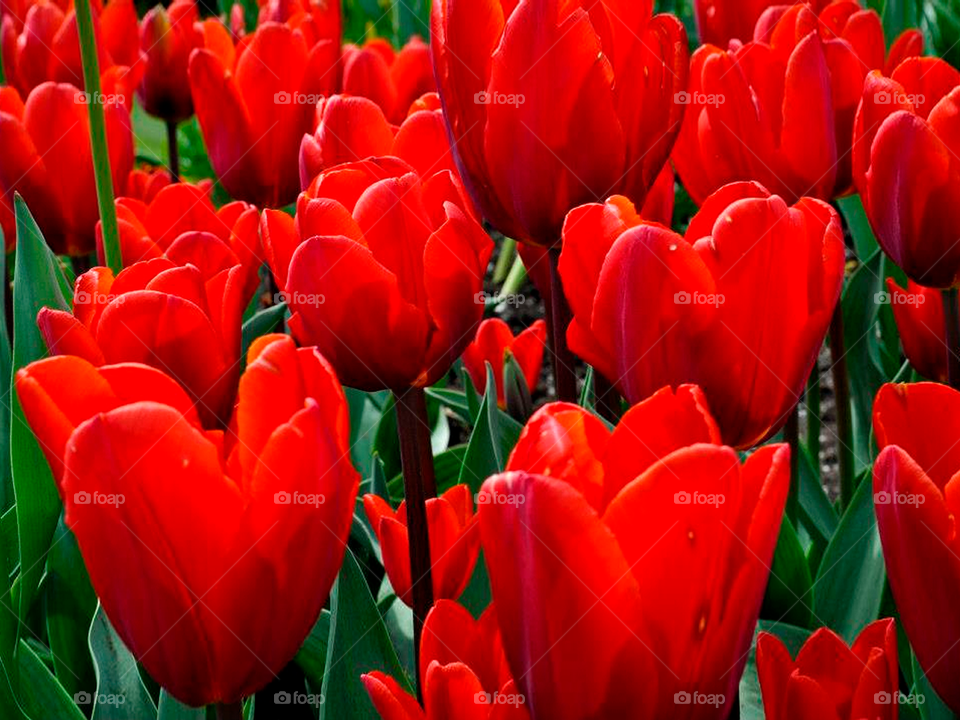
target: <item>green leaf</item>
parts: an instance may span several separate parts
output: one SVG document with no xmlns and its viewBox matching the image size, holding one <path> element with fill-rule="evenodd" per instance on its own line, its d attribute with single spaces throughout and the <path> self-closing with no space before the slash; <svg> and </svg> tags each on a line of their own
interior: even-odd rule
<svg viewBox="0 0 960 720">
<path fill-rule="evenodd" d="M 57 681 L 48 668 L 26 641 L 20 640 L 18 652 L 20 679 L 20 699 L 27 714 L 37 720 L 51 718 L 58 720 L 85 720 L 84 716 L 74 701 Z"/>
<path fill-rule="evenodd" d="M 363 477 L 370 477 L 377 466 L 383 464 L 376 458 L 375 448 L 376 430 L 383 412 L 373 400 L 370 394 L 351 388 L 344 388 L 350 412 L 350 443 L 351 457 L 355 466 Z"/>
<path fill-rule="evenodd" d="M 9 403 L 4 400 L 0 405 L 0 456 L 3 460 L 0 464 L 0 515 L 14 505 L 14 493 L 10 463 L 10 425 L 11 419 Z M 12 350 L 5 322 L 7 314 L 5 285 L 0 293 L 0 393 L 0 397 L 5 398 L 11 394 L 12 368 Z M 7 256 L 5 252 L 0 252 L 0 280 L 4 285 L 8 282 L 7 263 Z M 0 229 L 0 248 L 4 247 L 3 231 Z M 4 585 L 1 590 L 7 590 Z"/>
<path fill-rule="evenodd" d="M 878 617 L 886 578 L 884 562 L 874 509 L 873 485 L 868 475 L 862 478 L 850 506 L 841 519 L 838 528 L 824 554 L 813 589 L 815 618 L 834 630 L 850 644 L 863 628 Z"/>
<path fill-rule="evenodd" d="M 592 366 L 588 366 L 581 392 L 579 399 L 579 405 L 591 411 L 595 411 L 595 384 L 596 372 Z"/>
<path fill-rule="evenodd" d="M 283 320 L 287 307 L 284 302 L 264 309 L 254 314 L 250 319 L 243 323 L 242 330 L 241 358 L 244 363 L 250 346 L 256 338 L 277 331 L 278 326 L 282 326 Z"/>
<path fill-rule="evenodd" d="M 918 701 L 921 696 L 924 700 L 919 706 L 919 712 L 923 720 L 957 720 L 957 716 L 952 712 L 940 698 L 926 676 L 914 654 L 913 659 L 913 672 L 915 680 L 912 694 Z"/>
<path fill-rule="evenodd" d="M 394 678 L 403 686 L 409 689 L 409 682 L 403 672 L 384 623 L 352 552 L 347 548 L 342 568 L 331 594 L 331 624 L 324 674 L 321 685 L 325 701 L 321 706 L 320 720 L 378 720 L 378 716 L 362 684 L 361 674 L 377 669 Z"/>
<path fill-rule="evenodd" d="M 428 388 L 425 390 L 427 397 L 434 400 L 450 410 L 461 420 L 468 425 L 473 425 L 473 419 L 467 397 L 465 392 L 443 388 Z"/>
<path fill-rule="evenodd" d="M 330 610 L 324 609 L 298 653 L 295 659 L 307 678 L 317 687 L 322 686 L 328 648 L 331 620 Z"/>
<path fill-rule="evenodd" d="M 43 561 L 52 539 L 60 514 L 61 506 L 53 476 L 35 437 L 26 422 L 15 393 L 11 393 L 12 414 L 10 446 L 19 538 L 21 571 L 18 584 L 20 618 L 25 619 L 33 604 L 43 569 Z M 14 292 L 14 340 L 13 371 L 47 355 L 46 347 L 36 323 L 37 314 L 43 306 L 70 311 L 64 292 L 66 284 L 55 256 L 47 246 L 37 225 L 21 197 L 16 195 L 15 204 L 18 238 Z"/>
<path fill-rule="evenodd" d="M 389 478 L 402 471 L 401 463 L 400 450 L 396 411 L 392 394 L 383 409 L 377 427 L 373 447 L 383 463 L 385 471 Z"/>
<path fill-rule="evenodd" d="M 181 703 L 163 689 L 161 689 L 159 698 L 158 713 L 157 720 L 204 720 L 206 716 L 206 712 L 205 708 L 192 708 Z"/>
<path fill-rule="evenodd" d="M 757 673 L 756 660 L 756 638 L 754 638 L 740 684 L 740 720 L 764 720 L 764 715 L 761 692 Z M 795 627 L 787 624 L 760 620 L 757 629 L 758 633 L 762 631 L 774 634 L 782 641 L 794 659 L 811 632 L 809 629 Z"/>
<path fill-rule="evenodd" d="M 794 625 L 805 627 L 810 623 L 810 594 L 812 581 L 806 557 L 791 521 L 785 515 L 782 521 L 767 588 L 760 615 L 766 619 L 782 620 Z"/>
<path fill-rule="evenodd" d="M 508 414 L 522 423 L 532 412 L 532 400 L 525 376 L 512 352 L 508 352 L 505 359 L 503 374 L 505 401 Z"/>
<path fill-rule="evenodd" d="M 467 484 L 474 493 L 478 492 L 484 480 L 489 476 L 503 471 L 510 451 L 518 440 L 522 427 L 519 423 L 498 409 L 496 387 L 492 368 L 488 362 L 486 366 L 487 378 L 486 391 L 483 398 L 476 424 L 471 434 L 458 482 Z"/>
<path fill-rule="evenodd" d="M 91 625 L 89 638 L 90 648 L 94 658 L 97 678 L 97 684 L 92 720 L 126 720 L 133 718 L 148 720 L 157 716 L 157 710 L 140 677 L 136 661 L 114 630 L 102 608 L 98 607 Z"/>
<path fill-rule="evenodd" d="M 800 475 L 799 498 L 800 502 L 801 518 L 807 528 L 816 532 L 824 546 L 829 542 L 836 530 L 839 520 L 830 500 L 820 483 L 811 458 L 806 447 L 801 444 L 802 451 L 799 465 Z"/>
<path fill-rule="evenodd" d="M 61 516 L 47 560 L 47 572 L 42 586 L 46 605 L 46 618 L 48 638 L 57 678 L 70 694 L 95 687 L 96 679 L 88 643 L 88 636 L 94 614 L 97 608 L 97 598 L 91 584 L 75 537 L 66 526 Z"/>
<path fill-rule="evenodd" d="M 441 495 L 459 482 L 461 470 L 464 466 L 468 445 L 457 445 L 439 454 L 434 457 L 434 464 L 437 493 Z M 402 472 L 391 478 L 387 485 L 390 499 L 397 505 L 403 499 L 404 493 Z"/>
<path fill-rule="evenodd" d="M 837 199 L 836 203 L 847 225 L 852 236 L 857 257 L 862 260 L 869 258 L 880 248 L 876 240 L 859 195 L 852 195 Z"/>
</svg>

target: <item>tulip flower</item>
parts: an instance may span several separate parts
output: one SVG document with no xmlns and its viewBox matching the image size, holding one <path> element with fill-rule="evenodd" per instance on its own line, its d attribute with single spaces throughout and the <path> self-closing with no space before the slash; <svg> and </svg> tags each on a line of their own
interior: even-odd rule
<svg viewBox="0 0 960 720">
<path fill-rule="evenodd" d="M 952 124 L 960 97 L 960 73 L 945 62 L 934 58 L 911 58 L 898 65 L 889 78 L 871 72 L 864 84 L 856 121 L 853 153 L 854 173 L 867 215 L 881 248 L 915 283 L 934 288 L 948 288 L 960 282 L 960 246 L 957 242 L 960 220 L 951 209 L 960 195 L 960 162 L 955 155 Z"/>
<path fill-rule="evenodd" d="M 757 643 L 757 666 L 766 719 L 771 720 L 895 720 L 898 714 L 899 684 L 896 625 L 894 619 L 880 619 L 863 629 L 851 648 L 830 629 L 820 628 L 810 636 L 794 660 L 785 646 L 774 634 L 760 632 Z"/>
<path fill-rule="evenodd" d="M 763 446 L 742 463 L 734 449 L 719 444 L 719 432 L 697 387 L 682 386 L 674 393 L 668 387 L 629 410 L 612 434 L 599 419 L 578 406 L 559 402 L 543 407 L 527 424 L 503 474 L 488 479 L 481 490 L 478 513 L 482 542 L 507 660 L 532 717 L 559 720 L 587 718 L 725 718 L 733 704 L 762 601 L 789 486 L 789 446 Z M 707 697 L 703 704 L 677 707 L 694 694 Z"/>
<path fill-rule="evenodd" d="M 371 672 L 362 676 L 362 680 L 382 720 L 527 720 L 529 715 L 506 665 L 494 604 L 490 605 L 476 622 L 465 608 L 450 600 L 439 600 L 431 610 L 425 621 L 421 643 L 420 683 L 423 688 L 425 709 L 392 678 L 379 671 Z"/>
<path fill-rule="evenodd" d="M 615 196 L 602 205 L 586 205 L 568 215 L 559 272 L 574 316 L 566 334 L 571 349 L 615 385 L 632 405 L 665 385 L 700 384 L 719 423 L 725 442 L 740 449 L 753 446 L 777 433 L 800 398 L 823 341 L 842 288 L 844 248 L 839 217 L 829 205 L 807 197 L 791 207 L 756 183 L 737 183 L 726 186 L 708 198 L 683 237 L 662 226 L 642 221 L 625 198 Z"/>
<path fill-rule="evenodd" d="M 27 10 L 22 27 L 18 28 L 13 16 L 4 17 L 0 41 L 7 83 L 15 87 L 25 96 L 42 83 L 49 81 L 71 84 L 83 90 L 84 84 L 76 17 L 72 7 L 67 10 L 52 2 L 37 2 Z M 137 14 L 133 0 L 112 0 L 104 6 L 95 2 L 92 9 L 100 72 L 122 87 L 125 97 L 133 90 L 143 72 L 137 40 Z"/>
<path fill-rule="evenodd" d="M 440 497 L 427 499 L 426 503 L 432 563 L 431 572 L 434 598 L 457 599 L 465 589 L 472 575 L 479 554 L 479 536 L 476 525 L 471 494 L 467 485 L 455 485 Z M 384 566 L 396 596 L 408 606 L 413 607 L 411 588 L 414 583 L 411 576 L 405 501 L 394 511 L 386 500 L 375 494 L 366 494 L 363 499 L 365 512 L 381 544 Z"/>
<path fill-rule="evenodd" d="M 681 22 L 669 14 L 651 18 L 652 1 L 613 0 L 597 5 L 540 0 L 518 3 L 437 1 L 432 8 L 432 48 L 438 85 L 455 152 L 465 180 L 485 218 L 500 232 L 517 240 L 545 246 L 557 245 L 565 214 L 574 207 L 621 192 L 640 206 L 668 157 L 680 127 L 684 106 L 674 99 L 687 85 L 688 43 Z"/>
<path fill-rule="evenodd" d="M 296 223 L 283 213 L 265 211 L 261 224 L 265 255 L 291 309 L 290 328 L 301 345 L 317 345 L 346 385 L 366 390 L 428 387 L 444 375 L 470 342 L 483 315 L 483 278 L 492 250 L 492 242 L 469 211 L 469 202 L 460 195 L 455 179 L 447 170 L 423 180 L 398 158 L 382 158 L 338 166 L 318 176 L 298 201 Z"/>
<path fill-rule="evenodd" d="M 236 411 L 229 434 L 200 425 L 191 398 L 161 371 L 133 363 L 95 367 L 80 357 L 53 357 L 31 364 L 17 373 L 16 387 L 25 415 L 51 462 L 65 508 L 65 521 L 75 535 L 99 601 L 122 641 L 153 679 L 177 699 L 191 706 L 236 702 L 266 685 L 295 655 L 317 619 L 341 564 L 360 478 L 349 462 L 349 406 L 332 370 L 314 348 L 296 349 L 290 337 L 267 336 L 254 343 L 240 384 Z"/>
<path fill-rule="evenodd" d="M 960 685 L 955 681 L 960 673 L 960 615 L 956 611 L 956 600 L 960 587 L 960 543 L 954 521 L 960 511 L 960 497 L 956 475 L 960 468 L 960 392 L 936 383 L 919 383 L 908 385 L 883 385 L 875 399 L 873 411 L 874 432 L 880 452 L 873 469 L 875 509 L 889 582 L 903 626 L 917 659 L 937 693 L 955 713 L 960 713 Z"/>
<path fill-rule="evenodd" d="M 947 345 L 943 307 L 939 291 L 908 281 L 907 290 L 902 289 L 892 278 L 887 278 L 888 294 L 904 353 L 915 370 L 924 377 L 946 383 L 948 378 Z"/>
<path fill-rule="evenodd" d="M 36 319 L 51 355 L 78 355 L 94 365 L 140 362 L 157 368 L 180 380 L 207 426 L 224 425 L 230 420 L 239 374 L 241 318 L 251 296 L 245 289 L 246 270 L 229 245 L 210 233 L 194 232 L 181 234 L 161 257 L 132 264 L 115 277 L 109 268 L 97 267 L 77 277 L 73 301 L 73 313 L 43 307 Z"/>
<path fill-rule="evenodd" d="M 213 168 L 221 182 L 232 197 L 259 205 L 282 207 L 294 201 L 299 191 L 298 155 L 301 137 L 313 128 L 314 109 L 319 98 L 336 92 L 339 63 L 339 37 L 317 37 L 312 24 L 304 24 L 294 29 L 286 24 L 267 22 L 235 47 L 226 29 L 214 20 L 204 24 L 205 46 L 191 52 L 189 64 L 189 80 L 193 103 Z"/>
<path fill-rule="evenodd" d="M 445 170 L 451 172 L 459 185 L 459 175 L 451 152 L 438 96 L 432 92 L 419 99 L 410 109 L 410 113 L 397 128 L 389 123 L 380 107 L 367 98 L 338 95 L 320 101 L 317 107 L 318 129 L 312 134 L 304 135 L 300 149 L 300 176 L 302 189 L 306 190 L 317 175 L 337 165 L 382 156 L 395 156 L 410 164 L 421 177 L 428 177 Z"/>
<path fill-rule="evenodd" d="M 217 210 L 211 201 L 209 184 L 170 183 L 168 174 L 160 173 L 166 183 L 148 199 L 121 197 L 116 200 L 121 254 L 125 267 L 140 261 L 163 257 L 181 237 L 188 236 L 175 252 L 174 262 L 191 262 L 200 267 L 214 265 L 228 257 L 228 266 L 238 262 L 243 268 L 243 296 L 249 301 L 259 285 L 259 268 L 262 262 L 258 228 L 259 214 L 255 208 L 241 201 L 231 202 Z M 102 245 L 98 223 L 98 253 L 103 263 Z M 204 261 L 203 254 L 210 258 Z"/>
<path fill-rule="evenodd" d="M 129 173 L 122 196 L 148 204 L 152 202 L 160 191 L 173 183 L 169 173 L 165 168 L 145 164 L 140 167 L 136 167 Z M 206 178 L 197 182 L 196 187 L 200 188 L 209 198 L 213 191 L 213 180 Z"/>
<path fill-rule="evenodd" d="M 462 354 L 464 366 L 478 392 L 483 394 L 486 390 L 486 363 L 493 367 L 499 406 L 504 410 L 508 406 L 504 380 L 506 358 L 508 353 L 515 359 L 522 372 L 527 391 L 531 394 L 535 391 L 540 375 L 544 348 L 546 344 L 546 326 L 543 320 L 538 320 L 516 336 L 505 322 L 497 318 L 484 320 L 479 326 L 475 338 Z"/>
<path fill-rule="evenodd" d="M 777 6 L 786 7 L 781 0 L 696 0 L 694 8 L 700 43 L 726 47 L 732 39 L 747 42 L 753 38 L 755 25 L 766 9 Z M 832 0 L 812 0 L 810 4 L 818 14 Z"/>
<path fill-rule="evenodd" d="M 727 51 L 709 44 L 697 49 L 691 61 L 691 84 L 685 99 L 690 105 L 672 157 L 682 182 L 696 204 L 729 182 L 757 180 L 792 203 L 806 195 L 828 201 L 853 190 L 851 143 L 856 109 L 867 72 L 886 68 L 886 46 L 880 16 L 872 10 L 862 10 L 854 0 L 844 0 L 828 5 L 819 16 L 805 3 L 768 11 L 757 25 L 757 37 L 743 46 L 736 44 Z M 891 60 L 922 52 L 922 36 L 914 30 L 904 33 L 891 49 Z"/>
<path fill-rule="evenodd" d="M 392 123 L 400 124 L 407 115 L 412 104 L 422 95 L 437 91 L 429 47 L 418 36 L 413 36 L 399 52 L 395 52 L 389 42 L 381 38 L 370 39 L 362 47 L 346 44 L 343 57 L 343 93 L 354 96 L 368 98 L 381 108 L 384 114 Z"/>
<path fill-rule="evenodd" d="M 95 229 L 99 215 L 96 194 L 87 105 L 81 100 L 82 92 L 74 85 L 46 82 L 31 91 L 25 103 L 12 87 L 0 90 L 0 146 L 5 149 L 0 155 L 0 192 L 11 202 L 15 192 L 20 193 L 36 219 L 47 242 L 55 253 L 77 256 L 90 254 L 95 246 Z M 129 113 L 110 93 L 104 109 L 111 170 L 114 186 L 121 188 L 133 164 L 133 142 Z"/>
<path fill-rule="evenodd" d="M 199 13 L 194 0 L 174 0 L 167 10 L 159 4 L 147 12 L 140 27 L 140 46 L 147 59 L 146 69 L 137 93 L 147 113 L 170 122 L 181 122 L 194 114 L 188 77 L 188 62 L 191 51 L 195 48 L 203 46 L 203 34 L 193 26 L 199 21 Z"/>
</svg>

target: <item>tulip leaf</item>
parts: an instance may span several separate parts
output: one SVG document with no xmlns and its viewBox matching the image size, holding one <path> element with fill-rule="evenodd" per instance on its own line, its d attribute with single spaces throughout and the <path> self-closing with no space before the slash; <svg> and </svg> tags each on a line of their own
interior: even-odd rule
<svg viewBox="0 0 960 720">
<path fill-rule="evenodd" d="M 296 661 L 309 681 L 316 687 L 322 686 L 327 654 L 331 620 L 331 612 L 324 608 L 313 628 L 296 656 Z"/>
<path fill-rule="evenodd" d="M 413 677 L 415 665 L 413 635 L 413 616 L 411 608 L 398 599 L 394 593 L 388 577 L 385 576 L 382 582 L 380 592 L 378 596 L 378 608 L 383 618 L 399 660 L 408 677 Z"/>
<path fill-rule="evenodd" d="M 402 471 L 399 438 L 395 402 L 392 393 L 384 406 L 376 430 L 373 447 L 383 463 L 388 478 Z"/>
<path fill-rule="evenodd" d="M 596 395 L 595 390 L 596 372 L 592 366 L 588 366 L 579 398 L 578 404 L 583 407 L 591 411 L 595 410 L 595 399 Z"/>
<path fill-rule="evenodd" d="M 811 457 L 806 447 L 801 444 L 801 455 L 799 464 L 800 476 L 799 495 L 801 515 L 805 526 L 809 529 L 815 531 L 824 545 L 829 542 L 837 528 L 838 520 L 836 513 L 830 500 L 820 483 Z"/>
<path fill-rule="evenodd" d="M 377 669 L 394 678 L 409 690 L 410 685 L 402 669 L 383 619 L 367 586 L 363 573 L 352 552 L 346 549 L 342 567 L 331 594 L 331 613 L 330 632 L 321 691 L 325 700 L 320 709 L 320 720 L 378 720 L 378 715 L 362 684 L 361 675 Z"/>
<path fill-rule="evenodd" d="M 788 517 L 784 516 L 781 523 L 779 536 L 773 560 L 768 584 L 761 611 L 761 616 L 768 619 L 783 620 L 794 625 L 804 627 L 809 626 L 812 602 L 810 595 L 812 580 L 806 557 L 793 525 Z"/>
<path fill-rule="evenodd" d="M 754 639 L 739 687 L 740 703 L 740 720 L 764 720 L 764 713 L 756 663 L 756 637 Z M 783 623 L 760 620 L 756 630 L 774 634 L 784 643 L 791 656 L 795 658 L 804 643 L 811 633 L 808 629 L 796 627 Z"/>
<path fill-rule="evenodd" d="M 433 399 L 454 413 L 460 420 L 469 425 L 473 425 L 473 419 L 467 397 L 465 392 L 443 388 L 427 388 L 426 393 L 427 397 Z"/>
<path fill-rule="evenodd" d="M 930 683 L 914 654 L 912 662 L 915 681 L 911 694 L 918 704 L 920 716 L 925 720 L 957 720 L 957 716 L 946 706 Z M 919 702 L 921 697 L 923 701 Z"/>
<path fill-rule="evenodd" d="M 274 332 L 278 332 L 278 326 L 282 326 L 287 307 L 285 303 L 280 303 L 259 311 L 242 325 L 241 360 L 244 365 L 248 350 L 253 341 L 259 337 Z"/>
<path fill-rule="evenodd" d="M 125 720 L 135 718 L 148 720 L 157 716 L 157 710 L 140 677 L 136 661 L 114 630 L 102 608 L 98 607 L 91 625 L 89 637 L 90 649 L 93 655 L 97 679 L 96 694 L 93 698 L 94 706 L 91 720 Z"/>
<path fill-rule="evenodd" d="M 861 479 L 850 506 L 844 514 L 820 564 L 813 592 L 814 618 L 836 632 L 851 644 L 863 628 L 878 617 L 886 578 L 884 562 L 874 508 L 873 486 L 867 471 Z"/>
<path fill-rule="evenodd" d="M 205 720 L 206 716 L 206 708 L 192 708 L 181 703 L 163 689 L 160 689 L 157 720 Z"/>
<path fill-rule="evenodd" d="M 61 517 L 47 560 L 47 571 L 43 582 L 48 638 L 57 678 L 70 694 L 95 687 L 95 673 L 88 646 L 88 634 L 97 606 L 97 597 L 91 585 L 76 539 Z"/>
<path fill-rule="evenodd" d="M 836 203 L 846 223 L 852 237 L 855 251 L 858 258 L 864 260 L 872 257 L 879 247 L 859 195 L 852 195 L 837 199 Z"/>
<path fill-rule="evenodd" d="M 26 641 L 20 640 L 17 655 L 19 662 L 20 684 L 20 698 L 23 708 L 27 715 L 38 720 L 52 718 L 59 720 L 85 720 L 84 715 L 75 702 L 86 698 L 76 696 L 72 699 L 52 674 L 47 666 Z"/>
<path fill-rule="evenodd" d="M 381 410 L 371 398 L 370 394 L 351 388 L 343 388 L 348 403 L 350 418 L 350 445 L 351 457 L 355 466 L 363 477 L 369 477 L 378 465 L 382 465 L 375 451 L 376 429 L 382 414 Z"/>
<path fill-rule="evenodd" d="M 0 404 L 0 458 L 5 459 L 0 465 L 0 515 L 15 504 L 10 464 L 7 460 L 10 456 L 10 425 L 11 419 L 9 405 L 6 401 Z M 5 321 L 7 317 L 7 292 L 0 292 L 0 389 L 1 397 L 6 398 L 10 393 L 12 377 L 12 351 Z M 6 285 L 9 281 L 7 270 L 7 256 L 5 252 L 0 252 L 0 279 Z M 4 247 L 3 229 L 0 229 L 0 248 Z"/>
<path fill-rule="evenodd" d="M 504 392 L 507 411 L 510 416 L 522 422 L 532 413 L 532 400 L 525 376 L 512 352 L 508 352 L 505 359 L 503 371 Z"/>
<path fill-rule="evenodd" d="M 16 501 L 21 571 L 18 584 L 20 618 L 25 619 L 32 607 L 43 570 L 43 561 L 54 534 L 61 510 L 60 502 L 52 473 L 34 435 L 27 424 L 15 392 L 10 394 L 12 411 L 10 446 L 13 480 Z M 45 305 L 62 310 L 70 310 L 65 294 L 66 283 L 55 256 L 46 244 L 40 230 L 21 197 L 17 195 L 14 199 L 18 238 L 14 290 L 14 334 L 13 371 L 47 355 L 46 347 L 36 323 L 37 313 Z"/>
<path fill-rule="evenodd" d="M 434 457 L 434 465 L 437 494 L 441 495 L 459 482 L 461 470 L 464 464 L 468 445 L 457 445 L 448 449 Z M 387 484 L 390 499 L 396 504 L 403 500 L 404 494 L 402 473 L 398 473 Z"/>
<path fill-rule="evenodd" d="M 509 453 L 519 438 L 522 427 L 517 421 L 499 410 L 497 403 L 497 391 L 492 368 L 488 362 L 486 368 L 487 376 L 486 391 L 483 398 L 475 427 L 471 433 L 458 482 L 467 484 L 474 493 L 478 492 L 483 482 L 490 476 L 504 470 Z"/>
</svg>

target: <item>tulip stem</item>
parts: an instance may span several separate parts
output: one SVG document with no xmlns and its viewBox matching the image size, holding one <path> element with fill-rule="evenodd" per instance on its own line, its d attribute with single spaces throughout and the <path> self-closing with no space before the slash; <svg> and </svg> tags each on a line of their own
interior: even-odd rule
<svg viewBox="0 0 960 720">
<path fill-rule="evenodd" d="M 594 384 L 595 404 L 598 414 L 610 424 L 615 425 L 619 422 L 621 409 L 621 396 L 612 383 L 601 373 L 594 369 Z"/>
<path fill-rule="evenodd" d="M 550 248 L 548 251 L 551 283 L 551 306 L 547 310 L 548 328 L 557 398 L 560 401 L 575 403 L 577 399 L 577 381 L 574 365 L 574 358 L 567 345 L 566 331 L 571 319 L 570 309 L 564 293 L 558 268 L 560 248 Z"/>
<path fill-rule="evenodd" d="M 216 706 L 216 716 L 217 720 L 243 720 L 243 708 L 242 701 L 238 701 L 233 703 L 218 703 Z"/>
<path fill-rule="evenodd" d="M 960 304 L 958 304 L 958 288 L 950 288 L 942 291 L 945 326 L 945 335 L 947 347 L 948 373 L 949 385 L 955 389 L 960 389 Z"/>
<path fill-rule="evenodd" d="M 517 255 L 517 245 L 516 240 L 508 237 L 504 237 L 501 246 L 500 253 L 497 259 L 493 274 L 492 281 L 495 285 L 501 284 L 506 278 L 510 270 Z"/>
<path fill-rule="evenodd" d="M 436 497 L 435 479 L 424 388 L 410 387 L 394 393 L 404 483 L 410 562 L 413 609 L 415 671 L 418 697 L 422 702 L 422 689 L 419 683 L 420 659 L 420 639 L 424 620 L 433 603 L 430 549 L 426 507 L 426 500 Z"/>
<path fill-rule="evenodd" d="M 838 444 L 837 450 L 840 481 L 841 505 L 843 509 L 848 508 L 855 492 L 855 485 L 851 405 L 846 357 L 842 306 L 838 303 L 831 320 L 829 332 L 833 382 L 836 407 Z"/>
<path fill-rule="evenodd" d="M 784 430 L 784 438 L 790 448 L 790 482 L 785 514 L 796 528 L 799 512 L 799 484 L 800 480 L 799 473 L 800 444 L 799 431 L 799 406 L 795 405 L 788 417 Z"/>
<path fill-rule="evenodd" d="M 107 266 L 117 275 L 122 269 L 122 263 L 109 153 L 107 143 L 105 118 L 96 40 L 94 34 L 90 0 L 75 0 L 75 12 L 79 37 L 85 90 L 87 94 L 91 144 L 94 164 L 95 182 L 102 228 L 104 260 Z"/>
<path fill-rule="evenodd" d="M 500 291 L 500 295 L 505 298 L 517 294 L 527 277 L 526 269 L 519 254 L 515 256 L 513 263 Z"/>
<path fill-rule="evenodd" d="M 169 170 L 172 182 L 176 183 L 180 182 L 179 165 L 179 152 L 177 136 L 177 130 L 178 124 L 174 121 L 168 121 L 166 123 L 168 149 L 169 163 Z"/>
<path fill-rule="evenodd" d="M 807 419 L 807 447 L 819 478 L 820 456 L 821 409 L 820 398 L 821 388 L 819 367 L 815 365 L 808 384 L 806 395 Z"/>
</svg>

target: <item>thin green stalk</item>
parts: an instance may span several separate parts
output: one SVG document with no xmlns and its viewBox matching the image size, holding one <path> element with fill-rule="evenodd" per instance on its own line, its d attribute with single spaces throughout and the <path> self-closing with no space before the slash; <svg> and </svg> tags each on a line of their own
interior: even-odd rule
<svg viewBox="0 0 960 720">
<path fill-rule="evenodd" d="M 505 297 L 517 294 L 527 277 L 526 269 L 519 255 L 517 255 L 501 289 L 501 296 Z"/>
<path fill-rule="evenodd" d="M 852 413 L 848 371 L 846 357 L 842 306 L 838 304 L 831 321 L 829 334 L 837 421 L 838 447 L 837 446 L 841 496 L 841 506 L 844 510 L 851 504 L 856 487 L 856 480 L 854 463 L 853 444 Z"/>
<path fill-rule="evenodd" d="M 511 238 L 504 237 L 501 246 L 501 250 L 495 266 L 492 279 L 494 284 L 497 285 L 503 282 L 511 268 L 517 255 L 517 241 Z"/>
<path fill-rule="evenodd" d="M 815 365 L 808 384 L 806 397 L 807 417 L 807 447 L 816 472 L 819 477 L 820 470 L 820 454 L 821 412 L 820 393 L 821 393 L 819 368 Z"/>
<path fill-rule="evenodd" d="M 799 456 L 800 452 L 799 431 L 799 411 L 796 405 L 788 417 L 784 430 L 784 438 L 790 447 L 790 483 L 786 509 L 786 513 L 792 524 L 796 527 L 799 514 Z"/>
<path fill-rule="evenodd" d="M 90 4 L 90 0 L 76 0 L 75 7 L 80 44 L 85 88 L 89 98 L 88 106 L 92 152 L 95 172 L 95 180 L 102 228 L 104 255 L 107 266 L 116 274 L 123 270 L 109 156 L 106 135 L 106 125 L 102 97 L 99 65 Z"/>
</svg>

